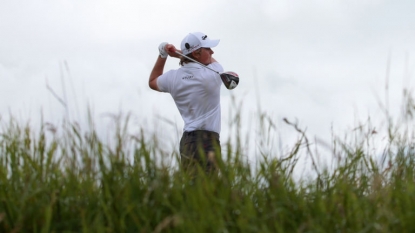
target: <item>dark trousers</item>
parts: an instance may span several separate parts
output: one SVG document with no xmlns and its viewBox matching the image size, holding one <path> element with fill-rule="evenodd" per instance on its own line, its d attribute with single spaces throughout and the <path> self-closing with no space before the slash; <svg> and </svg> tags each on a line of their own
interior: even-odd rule
<svg viewBox="0 0 415 233">
<path fill-rule="evenodd" d="M 221 149 L 220 145 L 219 134 L 214 132 L 203 130 L 195 130 L 197 131 L 184 132 L 182 137 L 180 141 L 181 164 L 184 169 L 195 168 L 197 164 L 201 165 L 206 171 L 211 171 L 216 169 L 216 154 L 217 152 L 220 158 L 221 153 Z"/>
</svg>

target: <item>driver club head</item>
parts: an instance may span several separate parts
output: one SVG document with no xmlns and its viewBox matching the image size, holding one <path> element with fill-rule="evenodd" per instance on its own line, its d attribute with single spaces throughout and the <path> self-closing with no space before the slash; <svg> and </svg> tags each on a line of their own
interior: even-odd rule
<svg viewBox="0 0 415 233">
<path fill-rule="evenodd" d="M 231 90 L 235 88 L 236 88 L 239 83 L 239 75 L 234 72 L 229 71 L 227 72 L 221 73 L 220 76 L 224 84 L 227 89 Z"/>
</svg>

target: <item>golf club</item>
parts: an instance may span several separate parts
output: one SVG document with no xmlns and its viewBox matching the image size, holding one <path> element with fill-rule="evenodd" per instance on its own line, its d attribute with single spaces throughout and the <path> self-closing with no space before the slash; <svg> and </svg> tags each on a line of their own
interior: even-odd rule
<svg viewBox="0 0 415 233">
<path fill-rule="evenodd" d="M 176 53 L 177 54 L 186 58 L 196 63 L 201 65 L 206 68 L 220 75 L 221 78 L 226 88 L 230 90 L 236 88 L 239 83 L 239 75 L 234 72 L 225 72 L 221 73 L 199 62 L 177 51 L 175 51 Z"/>
</svg>

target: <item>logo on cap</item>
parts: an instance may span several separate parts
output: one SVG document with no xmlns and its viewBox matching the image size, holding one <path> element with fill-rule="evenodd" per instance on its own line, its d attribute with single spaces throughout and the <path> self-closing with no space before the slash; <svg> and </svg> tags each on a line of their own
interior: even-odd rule
<svg viewBox="0 0 415 233">
<path fill-rule="evenodd" d="M 207 35 L 203 36 L 202 35 L 202 40 L 205 40 L 207 37 Z"/>
</svg>

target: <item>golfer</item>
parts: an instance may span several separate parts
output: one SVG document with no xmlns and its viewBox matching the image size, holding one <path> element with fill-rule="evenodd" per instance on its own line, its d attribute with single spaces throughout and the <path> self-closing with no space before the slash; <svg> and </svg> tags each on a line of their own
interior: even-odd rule
<svg viewBox="0 0 415 233">
<path fill-rule="evenodd" d="M 221 120 L 220 91 L 222 82 L 219 75 L 209 70 L 205 67 L 179 55 L 175 52 L 177 51 L 219 72 L 223 72 L 223 68 L 212 56 L 213 52 L 212 48 L 218 45 L 219 40 L 210 39 L 206 34 L 199 32 L 194 32 L 187 35 L 181 42 L 181 50 L 177 50 L 174 45 L 166 43 L 161 43 L 159 47 L 159 55 L 149 77 L 149 84 L 150 88 L 157 91 L 170 93 L 174 100 L 184 122 L 183 134 L 180 143 L 181 164 L 184 169 L 193 168 L 196 163 L 200 164 L 207 171 L 214 171 L 216 166 L 215 155 L 220 156 L 221 150 L 219 136 L 221 128 Z M 179 58 L 181 67 L 177 69 L 164 72 L 164 67 L 168 56 Z"/>
</svg>

